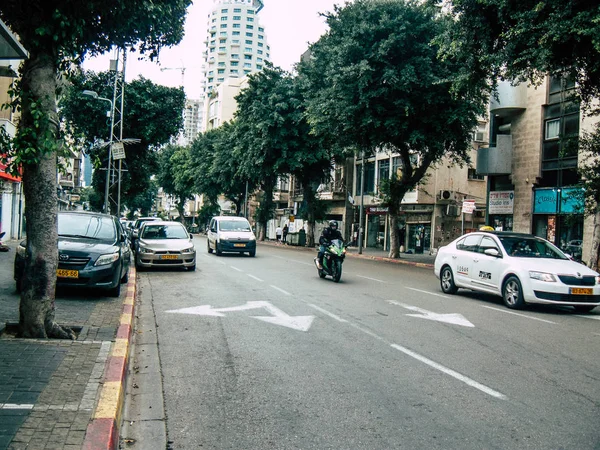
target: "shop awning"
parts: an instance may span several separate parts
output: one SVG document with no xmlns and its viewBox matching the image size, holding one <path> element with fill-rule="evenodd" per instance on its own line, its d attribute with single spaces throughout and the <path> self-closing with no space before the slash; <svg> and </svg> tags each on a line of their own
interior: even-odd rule
<svg viewBox="0 0 600 450">
<path fill-rule="evenodd" d="M 4 164 L 0 163 L 0 179 L 6 180 L 14 182 L 21 182 L 21 178 L 20 177 L 16 177 L 10 174 L 6 173 L 6 167 L 8 167 Z"/>
</svg>

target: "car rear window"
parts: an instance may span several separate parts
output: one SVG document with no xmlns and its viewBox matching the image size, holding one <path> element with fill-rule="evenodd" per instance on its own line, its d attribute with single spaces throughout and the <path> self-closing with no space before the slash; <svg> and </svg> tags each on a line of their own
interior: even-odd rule
<svg viewBox="0 0 600 450">
<path fill-rule="evenodd" d="M 188 237 L 187 233 L 185 229 L 182 225 L 177 224 L 169 225 L 154 225 L 146 224 L 143 229 L 141 238 L 146 240 L 159 239 L 187 239 Z"/>
<path fill-rule="evenodd" d="M 58 214 L 58 235 L 65 237 L 76 237 L 96 239 L 115 241 L 117 231 L 113 220 L 109 217 L 98 216 L 85 214 Z"/>
<path fill-rule="evenodd" d="M 235 220 L 224 220 L 220 222 L 219 227 L 221 231 L 251 231 L 250 225 L 247 221 Z"/>
</svg>

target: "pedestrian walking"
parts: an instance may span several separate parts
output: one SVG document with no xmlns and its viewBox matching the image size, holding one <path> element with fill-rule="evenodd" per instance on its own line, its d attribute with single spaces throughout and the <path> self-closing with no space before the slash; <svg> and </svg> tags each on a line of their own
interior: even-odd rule
<svg viewBox="0 0 600 450">
<path fill-rule="evenodd" d="M 282 241 L 283 243 L 287 243 L 287 237 L 289 229 L 287 224 L 285 224 L 282 231 Z"/>
<path fill-rule="evenodd" d="M 277 242 L 280 242 L 282 238 L 282 228 L 279 226 L 277 226 L 276 231 L 276 238 Z"/>
</svg>

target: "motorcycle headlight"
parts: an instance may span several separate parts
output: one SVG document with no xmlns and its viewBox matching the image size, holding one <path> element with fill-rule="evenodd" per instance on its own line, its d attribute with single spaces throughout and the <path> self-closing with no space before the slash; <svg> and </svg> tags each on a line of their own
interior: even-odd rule
<svg viewBox="0 0 600 450">
<path fill-rule="evenodd" d="M 534 279 L 539 281 L 550 282 L 557 282 L 556 278 L 553 274 L 541 272 L 534 271 L 530 271 L 529 274 L 531 279 Z"/>
<path fill-rule="evenodd" d="M 116 252 L 114 253 L 102 255 L 98 258 L 95 264 L 95 266 L 99 266 L 111 264 L 119 259 L 119 254 L 120 253 Z"/>
<path fill-rule="evenodd" d="M 183 253 L 193 253 L 195 251 L 194 247 L 190 247 L 190 248 L 183 249 L 182 252 Z"/>
</svg>

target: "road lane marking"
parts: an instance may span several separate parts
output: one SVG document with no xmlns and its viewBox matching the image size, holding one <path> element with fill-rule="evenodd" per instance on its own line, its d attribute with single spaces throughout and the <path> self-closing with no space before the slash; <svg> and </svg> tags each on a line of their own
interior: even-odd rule
<svg viewBox="0 0 600 450">
<path fill-rule="evenodd" d="M 382 283 L 386 283 L 385 281 L 369 277 L 360 275 L 355 275 L 358 277 L 363 278 L 374 281 Z"/>
<path fill-rule="evenodd" d="M 420 314 L 405 314 L 408 316 L 421 318 L 429 320 L 447 323 L 467 327 L 474 327 L 474 325 L 462 315 L 457 313 L 437 313 L 414 306 L 391 300 L 388 300 L 388 303 L 405 308 Z"/>
<path fill-rule="evenodd" d="M 290 296 L 293 295 L 288 292 L 276 286 L 272 285 L 269 286 L 276 290 L 277 290 L 286 295 Z"/>
<path fill-rule="evenodd" d="M 253 275 L 249 274 L 246 274 L 250 277 L 260 282 L 261 282 L 265 281 Z"/>
<path fill-rule="evenodd" d="M 481 307 L 493 310 L 504 313 L 515 315 L 529 319 L 543 322 L 551 324 L 556 324 L 556 322 L 554 322 L 547 320 L 529 316 L 511 311 L 506 310 L 504 309 L 482 305 L 478 305 Z"/>
<path fill-rule="evenodd" d="M 507 397 L 503 394 L 488 387 L 470 378 L 444 366 L 404 347 L 396 344 L 391 344 L 391 346 L 405 354 L 414 358 L 426 364 L 435 369 L 485 393 L 498 399 L 507 400 Z"/>
<path fill-rule="evenodd" d="M 34 406 L 33 404 L 20 404 L 4 403 L 0 403 L 0 409 L 9 410 L 31 410 L 35 407 Z"/>
<path fill-rule="evenodd" d="M 332 318 L 338 321 L 343 323 L 347 323 L 348 321 L 324 309 L 316 305 L 308 303 L 308 307 L 309 306 Z"/>
<path fill-rule="evenodd" d="M 240 269 L 234 266 L 230 266 L 231 268 L 239 272 L 242 272 L 243 274 L 243 270 Z"/>
<path fill-rule="evenodd" d="M 292 262 L 305 265 L 314 266 L 314 263 L 309 263 L 302 261 L 291 259 L 274 255 L 270 255 L 273 256 L 275 258 L 281 259 L 283 260 Z"/>
<path fill-rule="evenodd" d="M 430 295 L 448 299 L 450 297 L 441 294 L 427 291 L 419 289 L 408 287 L 405 288 L 411 290 L 418 292 L 428 294 Z"/>
</svg>

